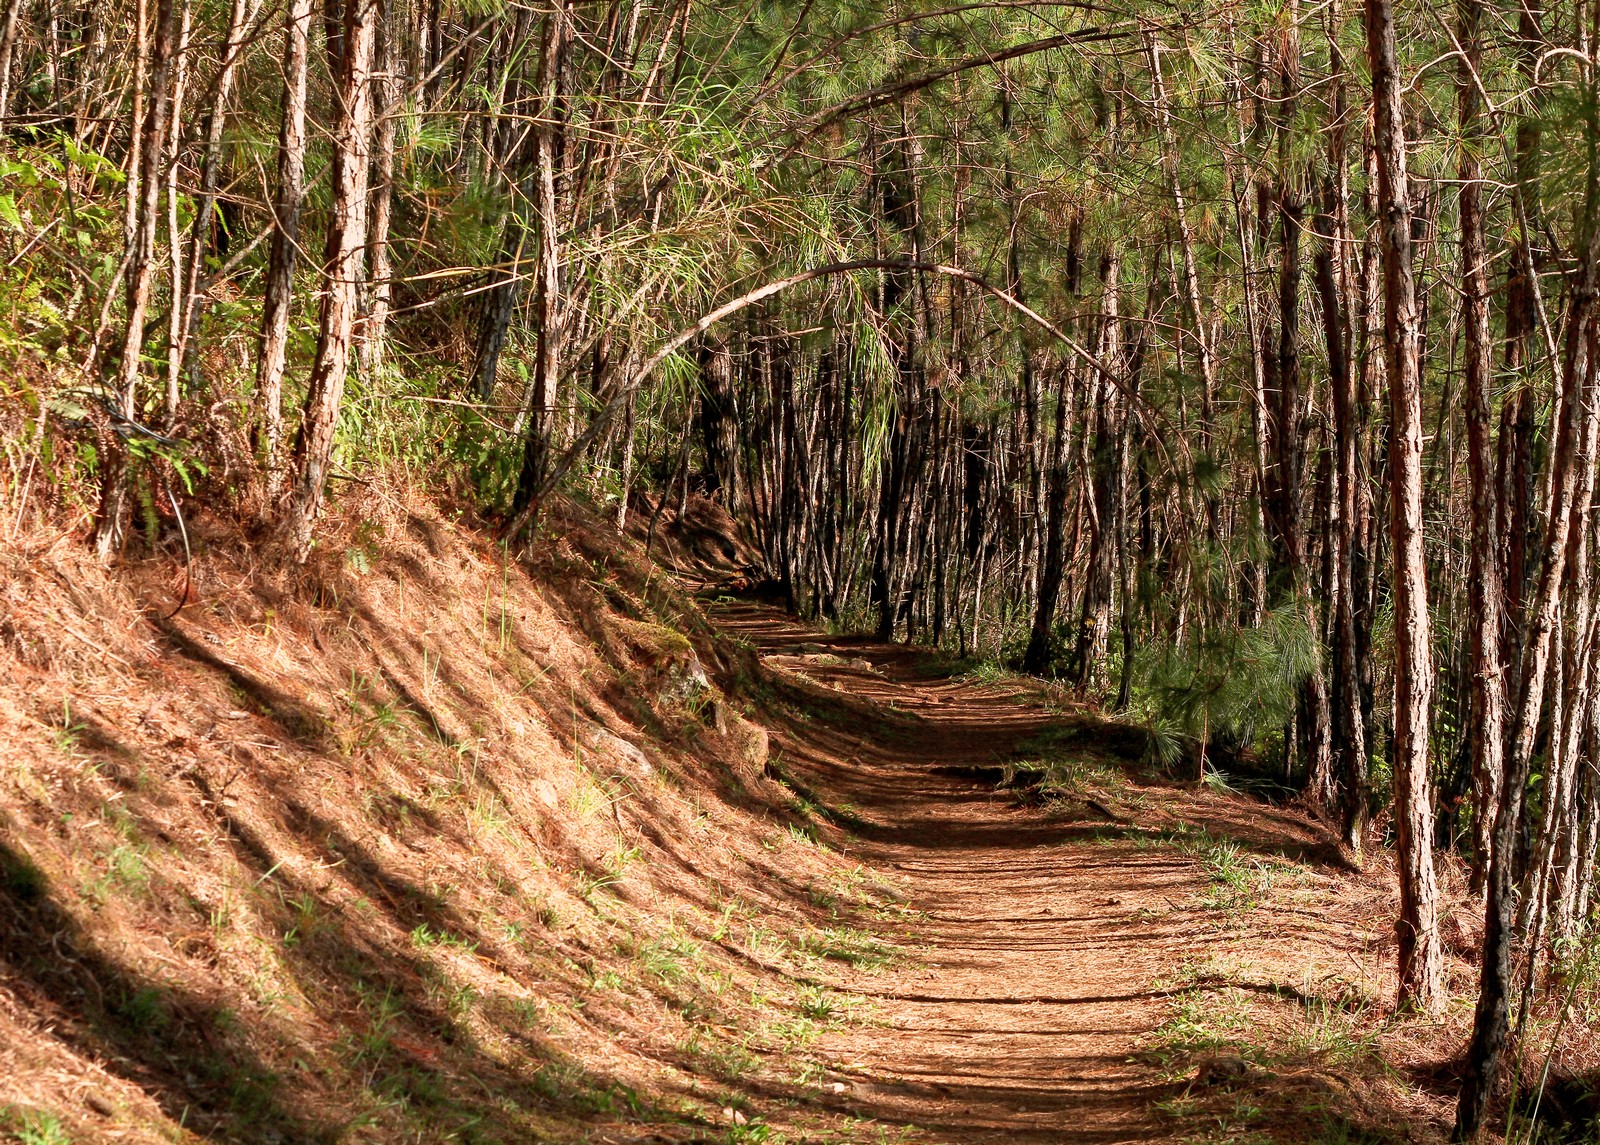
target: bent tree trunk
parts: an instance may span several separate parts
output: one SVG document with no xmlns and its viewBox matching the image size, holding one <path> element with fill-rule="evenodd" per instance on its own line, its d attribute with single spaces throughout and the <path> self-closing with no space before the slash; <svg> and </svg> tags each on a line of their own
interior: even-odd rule
<svg viewBox="0 0 1600 1145">
<path fill-rule="evenodd" d="M 354 323 L 358 307 L 366 231 L 373 103 L 372 59 L 382 0 L 350 0 L 345 9 L 340 60 L 340 98 L 342 106 L 332 173 L 333 196 L 325 262 L 325 291 L 320 313 L 318 342 L 295 451 L 289 497 L 279 524 L 280 539 L 295 559 L 303 559 L 310 547 L 312 526 L 321 507 L 349 362 Z"/>
<path fill-rule="evenodd" d="M 1390 456 L 1391 539 L 1393 548 L 1395 659 L 1394 758 L 1397 844 L 1401 900 L 1397 931 L 1399 943 L 1399 1005 L 1432 1013 L 1443 1003 L 1428 750 L 1432 668 L 1422 512 L 1423 435 L 1420 381 L 1420 339 L 1412 255 L 1411 218 L 1401 86 L 1397 72 L 1394 16 L 1391 0 L 1366 0 L 1367 40 L 1373 83 L 1374 128 L 1385 301 L 1384 316 L 1391 421 Z"/>
</svg>

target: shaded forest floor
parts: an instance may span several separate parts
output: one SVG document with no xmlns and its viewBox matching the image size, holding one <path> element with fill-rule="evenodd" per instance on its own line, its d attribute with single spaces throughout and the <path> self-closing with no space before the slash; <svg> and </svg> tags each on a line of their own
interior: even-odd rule
<svg viewBox="0 0 1600 1145">
<path fill-rule="evenodd" d="M 365 517 L 334 520 L 313 564 L 291 579 L 265 574 L 226 523 L 197 520 L 192 589 L 169 556 L 105 573 L 69 533 L 37 530 L 10 545 L 0 586 L 0 841 L 0 1132 L 21 1141 L 838 1141 L 1424 1141 L 1442 1136 L 1465 1003 L 1438 1024 L 1390 1016 L 1394 885 L 1381 857 L 1364 873 L 1344 869 L 1324 830 L 1296 812 L 1147 773 L 1138 762 L 1140 737 L 1025 681 L 968 677 L 928 653 L 812 632 L 772 609 L 707 592 L 699 603 L 583 510 L 560 506 L 527 565 L 504 562 L 475 526 L 405 497 L 375 497 Z M 725 582 L 745 559 L 713 514 L 665 524 L 658 545 L 682 568 Z M 1466 965 L 1454 962 L 1452 994 L 1468 996 Z"/>
</svg>

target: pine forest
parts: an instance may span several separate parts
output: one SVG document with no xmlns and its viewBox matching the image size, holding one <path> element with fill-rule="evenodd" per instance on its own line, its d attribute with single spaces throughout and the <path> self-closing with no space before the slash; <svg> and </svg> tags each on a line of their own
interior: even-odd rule
<svg viewBox="0 0 1600 1145">
<path fill-rule="evenodd" d="M 1593 1142 L 1600 1131 L 1600 4 L 1592 1 L 729 0 L 3 0 L 0 4 L 0 916 L 0 1140 L 77 1141 Z"/>
</svg>

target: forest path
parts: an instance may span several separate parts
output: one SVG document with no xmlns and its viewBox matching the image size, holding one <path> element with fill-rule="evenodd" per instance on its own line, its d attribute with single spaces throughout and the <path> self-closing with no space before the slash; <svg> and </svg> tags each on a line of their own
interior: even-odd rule
<svg viewBox="0 0 1600 1145">
<path fill-rule="evenodd" d="M 816 798 L 853 836 L 849 852 L 900 890 L 913 912 L 914 956 L 886 971 L 861 975 L 846 986 L 875 1002 L 875 1018 L 819 1042 L 848 1084 L 839 1102 L 849 1113 L 887 1125 L 914 1125 L 947 1142 L 1125 1142 L 1169 1139 L 1173 1128 L 1151 1105 L 1174 1092 L 1152 1066 L 1132 1060 L 1169 1013 L 1156 982 L 1205 946 L 1211 928 L 1195 901 L 1204 883 L 1193 858 L 1151 839 L 1187 795 L 1176 788 L 1140 788 L 1138 817 L 1149 825 L 1111 821 L 1102 808 L 1028 807 L 998 783 L 998 767 L 1046 729 L 1069 721 L 1020 688 L 930 677 L 928 654 L 904 647 L 818 634 L 777 611 L 742 605 L 718 610 L 721 626 L 754 644 L 767 666 L 838 694 L 842 711 L 777 732 L 775 743 L 787 779 Z"/>
</svg>

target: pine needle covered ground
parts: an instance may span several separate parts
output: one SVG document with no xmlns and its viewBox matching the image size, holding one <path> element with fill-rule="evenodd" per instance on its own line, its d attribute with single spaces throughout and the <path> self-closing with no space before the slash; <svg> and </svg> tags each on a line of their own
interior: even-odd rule
<svg viewBox="0 0 1600 1145">
<path fill-rule="evenodd" d="M 8 1132 L 21 1141 L 537 1141 L 1222 1140 L 1428 1140 L 1442 1133 L 1463 1002 L 1441 1023 L 1390 1017 L 1392 878 L 1347 872 L 1322 827 L 1244 796 L 1166 781 L 1137 763 L 1140 733 L 1059 704 L 1039 684 L 954 676 L 921 652 L 807 632 L 763 606 L 719 604 L 708 614 L 639 549 L 566 504 L 547 523 L 532 565 L 506 562 L 467 518 L 372 485 L 363 517 L 334 520 L 312 563 L 288 578 L 253 569 L 248 545 L 215 519 L 194 521 L 187 601 L 183 566 L 155 559 L 107 574 L 72 537 L 33 529 L 7 549 L 3 596 L 3 927 L 0 950 L 0 1099 Z M 737 572 L 739 539 L 703 507 L 697 528 L 668 527 L 656 543 L 710 581 Z"/>
</svg>

